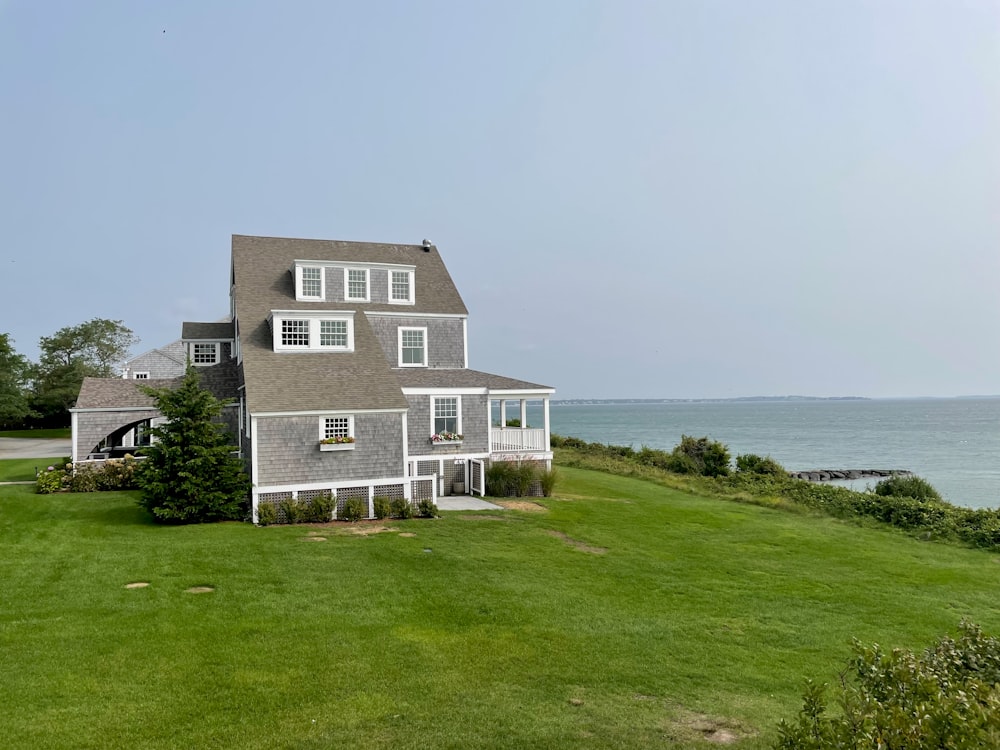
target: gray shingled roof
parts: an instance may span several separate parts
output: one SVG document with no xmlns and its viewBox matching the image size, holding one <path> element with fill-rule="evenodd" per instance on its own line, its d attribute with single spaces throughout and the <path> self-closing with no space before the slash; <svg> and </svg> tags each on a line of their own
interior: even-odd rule
<svg viewBox="0 0 1000 750">
<path fill-rule="evenodd" d="M 75 408 L 103 408 L 154 407 L 154 400 L 143 392 L 142 387 L 148 387 L 156 389 L 176 388 L 183 378 L 138 380 L 117 378 L 98 378 L 86 377 L 83 382 Z M 238 398 L 238 385 L 237 366 L 234 360 L 230 360 L 210 367 L 198 368 L 202 386 L 208 390 L 218 399 L 231 400 Z"/>
<path fill-rule="evenodd" d="M 535 390 L 540 391 L 553 390 L 550 386 L 546 386 L 479 371 L 466 369 L 404 368 L 394 369 L 401 388 L 486 388 L 490 390 Z"/>
<path fill-rule="evenodd" d="M 363 312 L 368 311 L 402 311 L 399 305 L 373 303 L 301 302 L 295 300 L 293 279 L 289 271 L 295 260 L 324 260 L 351 263 L 383 263 L 415 266 L 415 305 L 405 307 L 405 311 L 416 315 L 427 313 L 467 315 L 467 310 L 438 252 L 433 245 L 427 253 L 422 246 L 320 240 L 232 236 L 233 271 L 248 408 L 254 413 L 335 409 L 408 408 L 395 376 Z M 274 352 L 267 318 L 272 310 L 354 310 L 354 353 Z"/>
<path fill-rule="evenodd" d="M 187 340 L 210 340 L 215 341 L 234 339 L 233 323 L 229 321 L 227 322 L 183 322 L 182 327 L 182 339 Z"/>
</svg>

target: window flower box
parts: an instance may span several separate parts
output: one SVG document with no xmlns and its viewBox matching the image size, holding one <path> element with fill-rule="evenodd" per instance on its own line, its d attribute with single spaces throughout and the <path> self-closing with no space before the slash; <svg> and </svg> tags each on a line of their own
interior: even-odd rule
<svg viewBox="0 0 1000 750">
<path fill-rule="evenodd" d="M 355 437 L 331 437 L 320 441 L 319 445 L 320 451 L 324 452 L 335 451 L 354 450 L 355 446 Z"/>
<path fill-rule="evenodd" d="M 441 445 L 455 445 L 463 443 L 463 435 L 451 432 L 442 432 L 434 434 L 430 438 L 431 442 L 436 446 Z"/>
</svg>

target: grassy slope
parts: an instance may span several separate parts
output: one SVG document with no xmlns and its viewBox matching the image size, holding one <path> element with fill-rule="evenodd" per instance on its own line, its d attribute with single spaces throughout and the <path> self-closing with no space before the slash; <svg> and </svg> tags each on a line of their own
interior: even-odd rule
<svg viewBox="0 0 1000 750">
<path fill-rule="evenodd" d="M 703 746 L 693 742 L 701 713 L 765 732 L 737 746 L 765 747 L 777 718 L 796 710 L 803 676 L 830 678 L 845 658 L 851 636 L 899 646 L 921 646 L 968 615 L 994 632 L 1000 629 L 997 558 L 987 553 L 913 541 L 898 534 L 687 495 L 651 483 L 563 468 L 556 499 L 545 501 L 549 513 L 502 512 L 499 521 L 475 520 L 476 514 L 446 514 L 444 520 L 393 522 L 392 526 L 417 535 L 338 536 L 344 528 L 254 527 L 237 523 L 174 528 L 149 525 L 128 493 L 39 497 L 26 488 L 0 487 L 0 579 L 4 584 L 0 623 L 1 747 L 52 747 L 590 747 Z M 552 532 L 607 550 L 603 555 L 582 551 Z M 187 595 L 183 589 L 203 583 L 218 587 L 213 594 Z M 326 543 L 304 543 L 309 530 L 328 535 Z M 148 589 L 124 590 L 125 582 L 150 580 Z"/>
<path fill-rule="evenodd" d="M 27 430 L 14 430 L 0 431 L 0 438 L 52 439 L 67 439 L 71 438 L 72 431 L 70 427 L 64 428 L 39 429 Z"/>
<path fill-rule="evenodd" d="M 52 458 L 16 458 L 14 459 L 0 459 L 0 482 L 35 480 L 35 468 L 44 469 L 60 459 Z"/>
</svg>

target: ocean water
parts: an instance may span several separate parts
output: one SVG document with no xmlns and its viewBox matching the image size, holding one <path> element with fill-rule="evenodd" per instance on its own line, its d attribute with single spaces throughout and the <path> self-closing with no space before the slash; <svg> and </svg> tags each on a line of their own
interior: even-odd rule
<svg viewBox="0 0 1000 750">
<path fill-rule="evenodd" d="M 969 507 L 997 507 L 1000 503 L 1000 399 L 901 399 L 838 401 L 675 403 L 667 404 L 550 404 L 551 431 L 589 441 L 669 450 L 679 442 L 681 435 L 706 436 L 727 444 L 733 457 L 743 452 L 771 456 L 790 470 L 831 469 L 907 469 L 929 481 L 949 502 Z M 541 423 L 541 416 L 529 410 L 529 423 Z M 860 489 L 876 480 L 864 480 L 853 483 Z"/>
</svg>

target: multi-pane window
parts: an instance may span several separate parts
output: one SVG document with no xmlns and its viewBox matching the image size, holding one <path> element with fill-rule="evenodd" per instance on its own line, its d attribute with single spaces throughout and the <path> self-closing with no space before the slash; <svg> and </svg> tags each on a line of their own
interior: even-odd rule
<svg viewBox="0 0 1000 750">
<path fill-rule="evenodd" d="M 390 272 L 390 302 L 409 302 L 411 299 L 410 271 L 396 271 L 394 270 Z"/>
<path fill-rule="evenodd" d="M 369 300 L 368 281 L 368 269 L 347 269 L 346 299 L 365 301 Z"/>
<path fill-rule="evenodd" d="M 150 373 L 148 372 L 134 372 L 134 379 L 149 379 Z"/>
<path fill-rule="evenodd" d="M 347 321 L 341 320 L 322 320 L 320 323 L 320 346 L 346 348 L 348 345 Z"/>
<path fill-rule="evenodd" d="M 440 434 L 445 432 L 452 433 L 459 433 L 458 406 L 458 397 L 439 397 L 434 399 L 434 434 Z"/>
<path fill-rule="evenodd" d="M 400 340 L 400 366 L 421 366 L 426 364 L 425 351 L 425 337 L 426 329 L 420 328 L 401 328 L 399 332 Z"/>
<path fill-rule="evenodd" d="M 214 364 L 218 361 L 217 356 L 218 345 L 214 343 L 197 343 L 193 344 L 192 361 L 195 365 L 207 365 Z"/>
<path fill-rule="evenodd" d="M 282 319 L 281 324 L 281 336 L 282 346 L 289 347 L 309 347 L 310 343 L 309 330 L 309 320 Z"/>
<path fill-rule="evenodd" d="M 318 267 L 303 267 L 301 270 L 301 296 L 311 298 L 323 298 L 322 281 L 322 269 Z"/>
<path fill-rule="evenodd" d="M 350 417 L 324 417 L 323 439 L 352 437 L 351 432 L 351 421 Z"/>
</svg>

